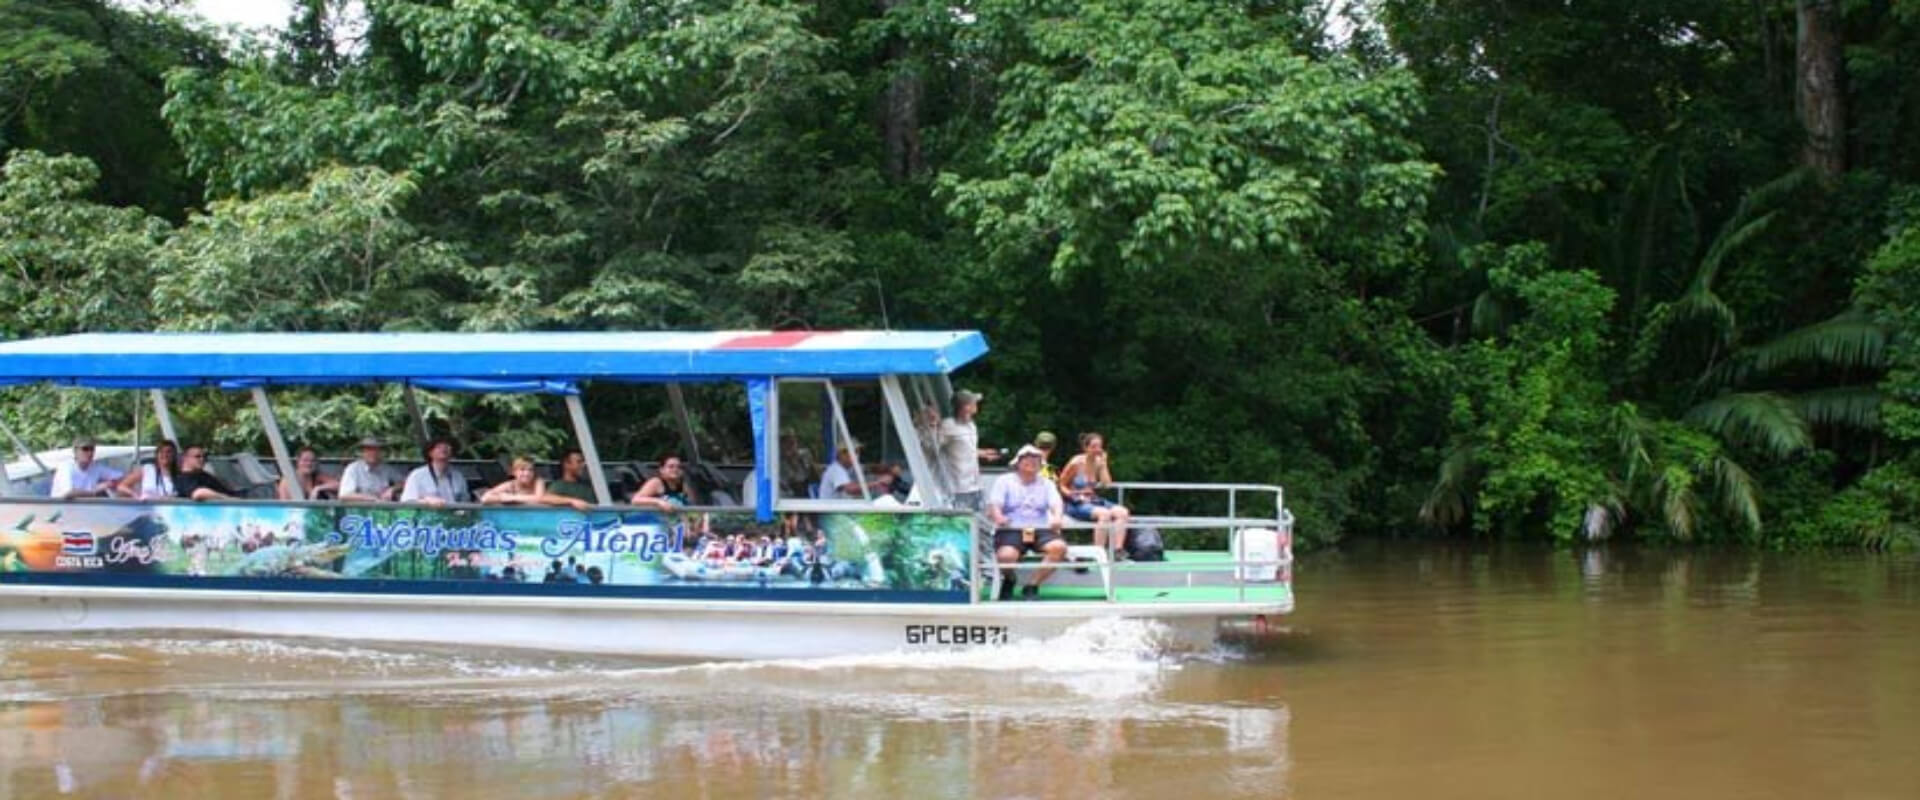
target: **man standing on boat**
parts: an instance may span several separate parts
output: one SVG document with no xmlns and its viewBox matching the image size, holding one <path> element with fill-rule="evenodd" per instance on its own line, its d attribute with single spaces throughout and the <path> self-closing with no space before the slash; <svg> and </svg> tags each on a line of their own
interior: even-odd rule
<svg viewBox="0 0 1920 800">
<path fill-rule="evenodd" d="M 417 502 L 435 506 L 464 501 L 469 495 L 464 475 L 451 468 L 452 446 L 450 440 L 440 438 L 430 441 L 425 451 L 427 463 L 412 471 L 407 477 L 400 498 L 402 502 Z"/>
<path fill-rule="evenodd" d="M 96 441 L 91 437 L 81 436 L 74 440 L 72 461 L 58 466 L 54 471 L 50 491 L 51 498 L 60 499 L 70 499 L 86 497 L 117 497 L 116 482 L 123 477 L 123 473 L 95 460 Z"/>
<path fill-rule="evenodd" d="M 343 470 L 338 491 L 340 501 L 376 502 L 393 500 L 396 493 L 392 476 L 383 465 L 383 441 L 370 435 L 359 442 L 361 457 Z"/>
<path fill-rule="evenodd" d="M 1015 471 L 1001 475 L 995 482 L 988 496 L 987 513 L 995 526 L 994 541 L 997 561 L 1002 564 L 1015 564 L 1026 552 L 1039 552 L 1046 564 L 1061 562 L 1066 555 L 1067 545 L 1062 533 L 1064 523 L 1063 506 L 1057 487 L 1040 476 L 1040 467 L 1044 456 L 1041 449 L 1029 445 L 1021 447 L 1015 457 Z M 1037 598 L 1038 588 L 1055 570 L 1048 568 L 1037 571 L 1032 582 L 1021 590 L 1025 599 Z M 1011 599 L 1016 580 L 1012 571 L 1002 569 L 1001 600 Z"/>
<path fill-rule="evenodd" d="M 981 460 L 997 460 L 1000 456 L 998 449 L 982 449 L 978 447 L 978 433 L 975 420 L 983 396 L 974 392 L 959 389 L 953 396 L 954 412 L 952 417 L 938 420 L 933 426 L 932 437 L 947 475 L 951 478 L 954 507 L 977 512 L 981 507 L 980 464 Z"/>
</svg>

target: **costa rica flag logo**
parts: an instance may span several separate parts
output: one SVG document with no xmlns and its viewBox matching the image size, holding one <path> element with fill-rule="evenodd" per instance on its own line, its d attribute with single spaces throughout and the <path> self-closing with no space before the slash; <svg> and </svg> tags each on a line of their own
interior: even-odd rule
<svg viewBox="0 0 1920 800">
<path fill-rule="evenodd" d="M 62 540 L 62 554 L 73 556 L 92 556 L 97 554 L 97 543 L 95 534 L 88 532 L 64 532 Z"/>
</svg>

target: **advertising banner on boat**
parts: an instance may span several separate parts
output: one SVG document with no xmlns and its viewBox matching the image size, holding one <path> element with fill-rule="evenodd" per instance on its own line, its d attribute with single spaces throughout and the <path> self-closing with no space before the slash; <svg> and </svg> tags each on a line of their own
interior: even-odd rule
<svg viewBox="0 0 1920 800">
<path fill-rule="evenodd" d="M 0 504 L 0 573 L 78 573 L 262 579 L 459 581 L 576 586 L 696 586 L 713 588 L 943 592 L 967 592 L 968 517 L 931 514 L 790 514 L 759 524 L 750 512 L 661 514 L 649 511 L 578 512 L 561 509 L 491 508 L 436 509 L 411 506 L 284 506 L 268 504 L 8 504 Z"/>
</svg>

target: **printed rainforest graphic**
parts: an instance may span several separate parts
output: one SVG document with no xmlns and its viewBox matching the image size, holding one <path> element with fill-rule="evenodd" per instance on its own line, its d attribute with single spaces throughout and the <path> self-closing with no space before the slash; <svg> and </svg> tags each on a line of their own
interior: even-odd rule
<svg viewBox="0 0 1920 800">
<path fill-rule="evenodd" d="M 581 513 L 559 509 L 434 509 L 413 507 L 102 503 L 61 505 L 33 504 L 0 506 L 0 578 L 23 573 L 97 573 L 208 578 L 411 581 L 477 581 L 529 584 L 945 591 L 966 592 L 969 520 L 962 516 L 923 514 L 788 514 L 763 524 L 749 514 L 622 512 Z"/>
</svg>

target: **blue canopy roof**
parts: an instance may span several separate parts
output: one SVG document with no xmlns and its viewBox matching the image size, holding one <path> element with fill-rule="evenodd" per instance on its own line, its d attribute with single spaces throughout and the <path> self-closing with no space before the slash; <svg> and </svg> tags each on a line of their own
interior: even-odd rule
<svg viewBox="0 0 1920 800">
<path fill-rule="evenodd" d="M 983 337 L 976 331 L 787 331 L 779 332 L 537 332 L 515 333 L 95 333 L 0 343 L 0 385 L 41 382 L 108 388 L 168 388 L 199 385 L 247 386 L 407 381 L 428 388 L 481 391 L 572 392 L 582 380 L 657 382 L 744 379 L 754 377 L 868 377 L 890 374 L 947 374 L 978 358 L 988 350 Z"/>
</svg>

